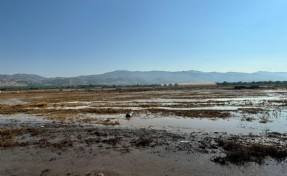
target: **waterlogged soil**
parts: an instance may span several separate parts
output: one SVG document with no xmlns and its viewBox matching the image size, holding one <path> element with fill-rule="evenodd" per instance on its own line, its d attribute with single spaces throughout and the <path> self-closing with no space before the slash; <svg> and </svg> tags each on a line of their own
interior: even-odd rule
<svg viewBox="0 0 287 176">
<path fill-rule="evenodd" d="M 260 175 L 281 175 L 286 174 L 287 166 L 284 159 L 287 155 L 286 146 L 286 134 L 269 133 L 264 136 L 244 136 L 230 135 L 219 133 L 202 133 L 196 132 L 188 134 L 172 133 L 162 130 L 140 129 L 126 129 L 111 127 L 97 127 L 81 126 L 66 124 L 47 124 L 45 126 L 38 128 L 28 126 L 19 128 L 1 128 L 1 156 L 0 160 L 1 168 L 0 175 L 84 175 L 104 173 L 104 175 L 212 175 Z M 262 149 L 262 153 L 258 157 L 255 150 Z M 249 147 L 253 149 L 253 153 L 248 153 Z"/>
<path fill-rule="evenodd" d="M 213 88 L 171 89 L 138 89 L 107 89 L 83 90 L 3 92 L 0 95 L 0 175 L 123 175 L 235 175 L 287 175 L 287 109 L 287 89 L 269 90 L 238 90 Z M 133 117 L 126 118 L 126 113 L 133 111 Z"/>
</svg>

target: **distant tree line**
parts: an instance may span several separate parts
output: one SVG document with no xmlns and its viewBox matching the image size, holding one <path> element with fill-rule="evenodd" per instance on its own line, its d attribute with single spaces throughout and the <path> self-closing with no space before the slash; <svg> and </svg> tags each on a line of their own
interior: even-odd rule
<svg viewBox="0 0 287 176">
<path fill-rule="evenodd" d="M 157 84 L 152 84 L 148 85 L 140 84 L 136 84 L 132 85 L 84 85 L 66 86 L 43 86 L 39 85 L 23 86 L 6 86 L 0 87 L 0 90 L 3 91 L 12 91 L 29 90 L 39 90 L 56 89 L 62 90 L 65 89 L 88 89 L 105 88 L 125 88 L 142 87 L 158 87 L 161 85 Z"/>
<path fill-rule="evenodd" d="M 287 85 L 287 81 L 260 81 L 254 82 L 256 81 L 250 82 L 225 82 L 227 81 L 221 83 L 217 83 L 217 86 L 221 87 L 230 86 L 252 86 L 267 87 L 265 86 L 274 87 L 286 87 Z"/>
<path fill-rule="evenodd" d="M 40 85 L 20 86 L 6 86 L 0 87 L 1 92 L 2 91 L 11 91 L 30 90 L 38 90 L 57 89 L 61 90 L 66 89 L 87 89 L 85 90 L 100 88 L 132 88 L 141 87 L 141 88 L 145 87 L 149 87 L 151 88 L 155 87 L 160 87 L 160 84 L 148 84 L 150 85 L 144 84 L 133 84 L 131 85 L 82 85 L 68 86 L 64 86 Z M 219 87 L 223 87 L 250 86 L 269 87 L 287 87 L 287 81 L 260 81 L 254 82 L 256 81 L 250 82 L 228 82 L 224 81 L 226 82 L 217 83 L 218 88 Z"/>
</svg>

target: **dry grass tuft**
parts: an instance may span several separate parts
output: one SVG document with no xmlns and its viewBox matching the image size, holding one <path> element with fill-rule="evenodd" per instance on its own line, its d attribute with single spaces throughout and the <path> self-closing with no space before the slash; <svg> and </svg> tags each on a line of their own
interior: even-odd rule
<svg viewBox="0 0 287 176">
<path fill-rule="evenodd" d="M 36 129 L 32 128 L 13 128 L 15 129 L 9 128 L 0 128 L 0 147 L 3 148 L 18 146 L 26 145 L 26 143 L 21 143 L 17 142 L 15 138 L 18 136 L 21 136 L 28 133 L 32 135 L 30 136 L 35 136 L 40 132 Z"/>
<path fill-rule="evenodd" d="M 227 158 L 226 156 L 225 160 L 235 164 L 241 165 L 247 162 L 257 162 L 255 163 L 263 164 L 266 157 L 271 157 L 276 160 L 279 161 L 285 160 L 287 157 L 287 151 L 286 147 L 282 147 L 274 145 L 253 144 L 247 145 L 239 144 L 235 142 L 231 141 L 226 141 L 222 140 L 218 142 L 220 147 L 221 146 L 227 153 Z"/>
</svg>

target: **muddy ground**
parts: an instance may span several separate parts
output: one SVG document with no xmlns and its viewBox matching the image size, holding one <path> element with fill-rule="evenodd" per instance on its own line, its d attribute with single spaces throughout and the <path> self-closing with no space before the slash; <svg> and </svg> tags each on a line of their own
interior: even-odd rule
<svg viewBox="0 0 287 176">
<path fill-rule="evenodd" d="M 0 92 L 0 175 L 106 175 L 159 175 L 264 175 L 287 175 L 287 118 L 286 114 L 287 102 L 287 89 L 236 90 L 219 88 L 160 89 L 126 89 L 65 90 L 26 91 L 14 92 Z M 124 115 L 129 112 L 133 112 L 133 116 L 128 118 Z"/>
</svg>

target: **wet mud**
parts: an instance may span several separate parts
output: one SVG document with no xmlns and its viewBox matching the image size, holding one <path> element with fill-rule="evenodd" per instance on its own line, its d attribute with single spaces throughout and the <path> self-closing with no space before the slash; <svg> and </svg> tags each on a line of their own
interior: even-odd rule
<svg viewBox="0 0 287 176">
<path fill-rule="evenodd" d="M 226 90 L 222 89 L 150 90 L 128 91 L 116 90 L 74 91 L 66 91 L 62 92 L 52 91 L 31 91 L 17 93 L 9 92 L 1 93 L 0 118 L 0 175 L 110 175 L 114 176 L 121 175 L 287 175 L 287 169 L 287 138 L 286 99 L 287 91 L 283 90 Z M 129 111 L 134 113 L 128 119 L 126 115 Z M 230 106 L 239 108 L 229 108 Z"/>
</svg>

